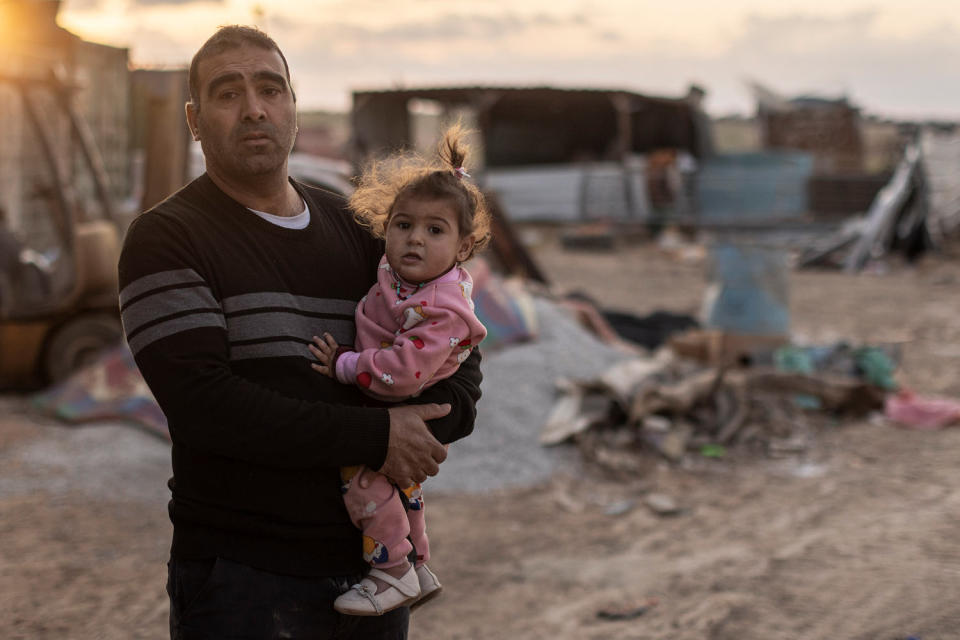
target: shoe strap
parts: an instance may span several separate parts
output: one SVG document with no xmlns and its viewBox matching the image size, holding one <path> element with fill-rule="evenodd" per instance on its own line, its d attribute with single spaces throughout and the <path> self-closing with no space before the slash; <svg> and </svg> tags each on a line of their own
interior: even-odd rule
<svg viewBox="0 0 960 640">
<path fill-rule="evenodd" d="M 376 596 L 376 585 L 371 581 L 365 580 L 360 583 L 352 585 L 352 589 L 365 598 L 371 603 L 377 615 L 382 615 L 383 611 L 379 601 Z"/>
<path fill-rule="evenodd" d="M 414 597 L 419 595 L 419 580 L 413 586 L 400 580 L 381 570 L 373 568 L 369 571 L 368 576 L 377 578 L 392 586 L 408 597 Z M 406 575 L 413 571 L 412 567 L 411 570 Z"/>
</svg>

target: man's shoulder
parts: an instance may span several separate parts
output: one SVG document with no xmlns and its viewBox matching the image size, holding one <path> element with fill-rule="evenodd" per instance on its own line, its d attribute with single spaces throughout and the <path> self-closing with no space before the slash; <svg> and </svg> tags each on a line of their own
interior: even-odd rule
<svg viewBox="0 0 960 640">
<path fill-rule="evenodd" d="M 312 211 L 328 225 L 332 225 L 359 241 L 373 252 L 379 255 L 382 251 L 382 243 L 373 237 L 368 230 L 358 223 L 348 205 L 348 200 L 344 195 L 321 188 L 293 181 L 300 192 L 306 199 Z"/>
<path fill-rule="evenodd" d="M 218 206 L 204 195 L 202 180 L 198 178 L 138 215 L 130 224 L 124 236 L 122 259 L 136 259 L 138 253 L 152 247 L 194 246 L 203 238 L 216 240 L 218 227 L 213 221 L 217 216 L 209 215 Z"/>
<path fill-rule="evenodd" d="M 199 177 L 177 190 L 166 198 L 150 207 L 138 216 L 136 220 L 139 224 L 162 224 L 163 221 L 178 219 L 201 213 L 204 201 L 202 185 Z"/>
<path fill-rule="evenodd" d="M 343 195 L 323 188 L 300 182 L 294 179 L 293 181 L 297 189 L 309 200 L 311 204 L 327 209 L 342 211 L 347 211 L 347 199 Z"/>
</svg>

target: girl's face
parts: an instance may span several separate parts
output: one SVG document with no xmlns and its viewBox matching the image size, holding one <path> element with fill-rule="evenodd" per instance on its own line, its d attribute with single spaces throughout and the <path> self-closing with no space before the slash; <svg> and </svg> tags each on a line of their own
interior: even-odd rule
<svg viewBox="0 0 960 640">
<path fill-rule="evenodd" d="M 467 258 L 474 243 L 472 236 L 461 238 L 457 214 L 448 200 L 405 197 L 395 201 L 386 229 L 386 257 L 393 270 L 410 284 L 419 284 L 437 278 L 451 268 L 454 264 Z"/>
</svg>

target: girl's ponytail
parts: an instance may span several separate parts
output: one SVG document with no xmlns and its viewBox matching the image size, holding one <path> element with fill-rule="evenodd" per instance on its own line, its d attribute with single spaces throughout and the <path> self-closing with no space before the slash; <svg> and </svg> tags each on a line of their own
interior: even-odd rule
<svg viewBox="0 0 960 640">
<path fill-rule="evenodd" d="M 442 161 L 447 164 L 454 173 L 456 173 L 458 178 L 464 177 L 465 172 L 464 162 L 469 152 L 469 146 L 464 143 L 465 132 L 459 123 L 449 128 L 444 134 L 439 145 L 439 155 Z"/>
</svg>

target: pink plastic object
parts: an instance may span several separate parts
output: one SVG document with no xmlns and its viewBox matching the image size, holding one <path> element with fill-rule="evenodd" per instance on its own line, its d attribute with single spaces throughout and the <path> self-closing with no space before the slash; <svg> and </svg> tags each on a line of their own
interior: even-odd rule
<svg viewBox="0 0 960 640">
<path fill-rule="evenodd" d="M 960 402 L 952 399 L 926 396 L 920 396 L 909 390 L 904 389 L 888 396 L 885 402 L 885 416 L 905 427 L 923 430 L 935 430 L 954 424 L 960 423 Z"/>
</svg>

